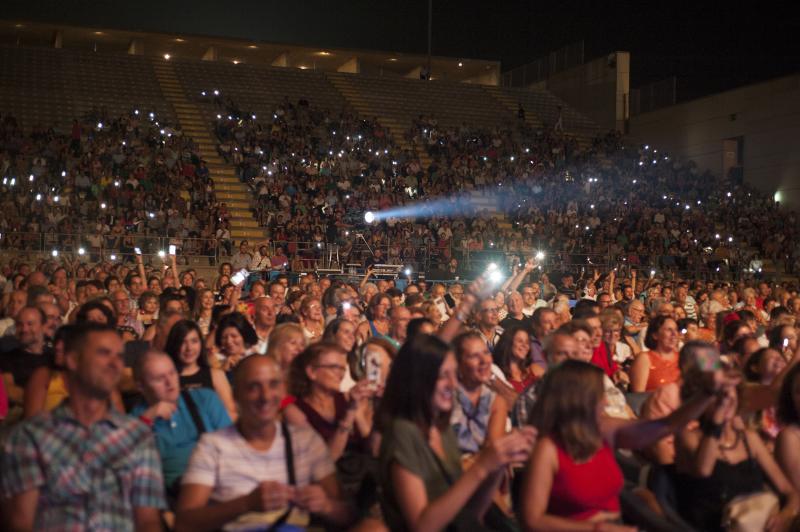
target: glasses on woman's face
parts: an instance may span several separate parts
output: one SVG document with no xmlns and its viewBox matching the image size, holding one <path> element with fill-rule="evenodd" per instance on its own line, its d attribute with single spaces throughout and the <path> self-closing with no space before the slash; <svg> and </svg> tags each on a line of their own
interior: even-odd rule
<svg viewBox="0 0 800 532">
<path fill-rule="evenodd" d="M 347 368 L 343 365 L 335 364 L 318 364 L 313 367 L 320 369 L 327 369 L 333 371 L 337 371 L 345 374 Z"/>
</svg>

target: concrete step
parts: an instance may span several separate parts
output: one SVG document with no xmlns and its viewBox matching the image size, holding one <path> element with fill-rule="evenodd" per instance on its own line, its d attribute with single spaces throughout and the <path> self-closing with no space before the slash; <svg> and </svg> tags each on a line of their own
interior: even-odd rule
<svg viewBox="0 0 800 532">
<path fill-rule="evenodd" d="M 220 183 L 216 179 L 214 185 L 215 191 L 236 192 L 244 192 L 249 193 L 245 186 L 240 183 Z"/>
<path fill-rule="evenodd" d="M 217 190 L 217 199 L 224 202 L 228 203 L 231 201 L 241 202 L 244 201 L 249 201 L 252 196 L 249 192 L 222 192 L 221 190 Z"/>
<path fill-rule="evenodd" d="M 249 239 L 253 238 L 260 239 L 264 238 L 268 235 L 266 229 L 238 229 L 231 227 L 231 234 L 232 238 L 237 239 Z"/>
<path fill-rule="evenodd" d="M 241 229 L 260 229 L 258 222 L 254 218 L 250 217 L 249 219 L 237 218 L 231 218 L 230 223 L 232 228 Z"/>
</svg>

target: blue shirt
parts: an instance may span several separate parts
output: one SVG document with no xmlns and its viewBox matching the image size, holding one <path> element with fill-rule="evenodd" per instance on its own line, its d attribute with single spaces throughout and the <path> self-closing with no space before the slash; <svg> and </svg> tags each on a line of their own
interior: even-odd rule
<svg viewBox="0 0 800 532">
<path fill-rule="evenodd" d="M 170 486 L 183 475 L 187 467 L 189 459 L 200 435 L 182 395 L 178 398 L 178 407 L 172 417 L 167 420 L 159 418 L 154 420 L 152 428 L 161 459 L 164 481 L 166 486 Z M 187 390 L 197 406 L 198 412 L 205 426 L 206 433 L 229 427 L 232 423 L 227 411 L 214 390 L 203 388 Z M 140 404 L 133 409 L 132 414 L 139 417 L 149 406 Z"/>
</svg>

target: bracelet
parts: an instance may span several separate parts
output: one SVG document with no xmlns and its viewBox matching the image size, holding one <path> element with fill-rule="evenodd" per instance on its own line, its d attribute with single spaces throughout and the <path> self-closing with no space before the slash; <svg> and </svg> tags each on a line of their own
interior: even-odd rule
<svg viewBox="0 0 800 532">
<path fill-rule="evenodd" d="M 714 439 L 719 439 L 722 435 L 723 428 L 723 424 L 717 424 L 710 420 L 707 419 L 702 421 L 700 427 L 702 432 L 704 436 L 713 438 Z"/>
</svg>

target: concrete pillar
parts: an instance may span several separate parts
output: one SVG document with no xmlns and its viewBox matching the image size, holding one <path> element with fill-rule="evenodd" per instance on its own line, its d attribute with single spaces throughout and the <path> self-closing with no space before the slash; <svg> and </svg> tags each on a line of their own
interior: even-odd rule
<svg viewBox="0 0 800 532">
<path fill-rule="evenodd" d="M 410 71 L 403 76 L 411 79 L 415 79 L 419 80 L 422 69 L 422 68 L 423 67 L 419 66 Z"/>
<path fill-rule="evenodd" d="M 142 40 L 138 38 L 132 38 L 129 44 L 128 51 L 128 55 L 144 55 L 144 48 Z"/>
<path fill-rule="evenodd" d="M 282 53 L 272 62 L 272 66 L 281 67 L 289 67 L 289 58 L 288 53 Z"/>
<path fill-rule="evenodd" d="M 207 61 L 216 61 L 218 58 L 218 49 L 214 46 L 210 46 L 206 51 L 202 57 L 202 60 Z"/>
<path fill-rule="evenodd" d="M 615 53 L 616 59 L 616 78 L 615 99 L 616 129 L 619 131 L 625 131 L 625 126 L 630 117 L 630 111 L 629 107 L 630 97 L 630 53 L 619 51 Z"/>
<path fill-rule="evenodd" d="M 337 72 L 350 73 L 356 74 L 360 73 L 360 61 L 357 57 L 353 57 L 348 60 L 337 68 Z"/>
</svg>

